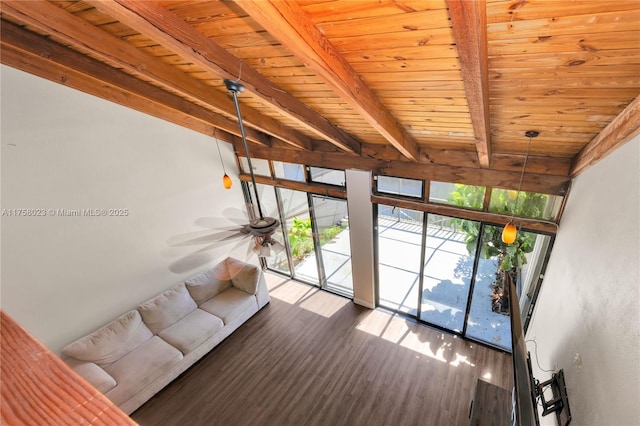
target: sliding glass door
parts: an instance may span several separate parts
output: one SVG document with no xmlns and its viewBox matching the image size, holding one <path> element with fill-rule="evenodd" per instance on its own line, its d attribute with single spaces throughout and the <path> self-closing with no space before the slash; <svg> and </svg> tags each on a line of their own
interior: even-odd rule
<svg viewBox="0 0 640 426">
<path fill-rule="evenodd" d="M 274 233 L 274 237 L 285 245 L 285 250 L 279 253 L 272 252 L 270 256 L 264 259 L 268 268 L 299 280 L 349 297 L 353 297 L 353 288 L 351 266 L 351 251 L 347 205 L 345 200 L 323 196 L 312 195 L 304 192 L 258 184 L 258 190 L 265 213 L 280 220 L 282 224 L 281 228 Z"/>
<path fill-rule="evenodd" d="M 353 295 L 353 288 L 351 262 L 351 251 L 347 205 L 345 200 L 323 197 L 312 194 L 312 215 L 315 226 L 316 245 L 320 256 L 319 266 L 321 271 L 323 287 L 331 291 L 348 295 Z"/>
<path fill-rule="evenodd" d="M 386 308 L 416 316 L 418 312 L 418 305 L 422 251 L 423 221 L 423 213 L 407 209 L 379 206 L 378 211 L 377 233 L 378 263 L 378 304 Z"/>
<path fill-rule="evenodd" d="M 315 244 L 313 234 L 313 227 L 307 194 L 304 192 L 280 188 L 275 188 L 279 193 L 281 198 L 284 229 L 288 239 L 288 246 L 293 264 L 291 268 L 295 277 L 301 280 L 315 285 L 319 285 L 319 277 L 317 259 L 315 251 Z"/>
<path fill-rule="evenodd" d="M 280 216 L 280 204 L 278 195 L 274 187 L 258 184 L 257 187 L 261 202 L 263 206 L 265 215 L 273 217 L 279 220 L 283 220 Z M 270 257 L 265 258 L 268 268 L 290 275 L 290 263 L 287 249 L 280 252 L 273 250 Z M 276 240 L 286 246 L 286 243 L 282 226 L 274 232 L 273 236 Z"/>
<path fill-rule="evenodd" d="M 528 232 L 520 232 L 517 244 L 506 247 L 499 244 L 502 228 L 480 222 L 379 205 L 377 209 L 377 228 L 376 253 L 378 262 L 377 287 L 378 306 L 410 315 L 420 321 L 508 351 L 511 347 L 509 314 L 497 301 L 503 296 L 501 282 L 501 268 L 510 269 L 514 256 L 518 256 L 517 285 L 520 290 L 518 296 L 526 314 L 538 285 L 542 268 L 552 237 Z"/>
</svg>

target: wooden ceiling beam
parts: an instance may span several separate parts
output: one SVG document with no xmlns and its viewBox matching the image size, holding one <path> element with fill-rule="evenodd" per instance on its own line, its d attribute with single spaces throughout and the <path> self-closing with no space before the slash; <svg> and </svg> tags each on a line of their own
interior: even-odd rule
<svg viewBox="0 0 640 426">
<path fill-rule="evenodd" d="M 574 178 L 640 133 L 640 96 L 638 96 L 617 116 L 592 140 L 574 157 L 571 169 L 570 176 Z"/>
<path fill-rule="evenodd" d="M 129 73 L 142 76 L 170 90 L 178 93 L 196 102 L 203 103 L 215 111 L 231 119 L 236 119 L 235 108 L 229 95 L 205 83 L 190 77 L 174 66 L 164 63 L 140 50 L 134 46 L 107 33 L 81 19 L 46 1 L 3 1 L 0 5 L 2 13 L 54 37 L 80 51 L 91 50 L 93 55 L 113 66 L 121 67 Z M 275 120 L 249 107 L 244 107 L 241 112 L 247 125 L 284 141 L 297 148 L 307 149 L 311 147 L 311 141 L 307 136 L 296 130 L 282 125 Z"/>
<path fill-rule="evenodd" d="M 476 168 L 480 167 L 475 151 L 469 151 L 449 149 L 420 148 L 419 162 L 423 163 Z M 571 164 L 571 159 L 566 157 L 549 157 L 534 155 L 530 155 L 527 161 L 527 172 L 568 177 Z M 504 154 L 492 153 L 491 158 L 491 169 L 521 172 L 523 167 L 524 155 L 514 154 Z M 398 152 L 388 145 L 370 144 L 362 144 L 362 156 L 366 158 L 401 161 L 404 159 Z M 315 151 L 321 151 L 321 147 L 315 146 Z"/>
<path fill-rule="evenodd" d="M 264 176 L 256 175 L 254 177 L 257 184 L 261 184 L 284 188 L 321 195 L 347 199 L 347 192 L 345 188 L 342 188 L 331 185 L 315 183 L 310 183 L 295 181 L 279 178 L 272 178 Z M 253 181 L 251 175 L 246 173 L 242 173 L 238 176 L 241 181 L 249 182 Z"/>
<path fill-rule="evenodd" d="M 491 153 L 490 130 L 489 85 L 486 4 L 485 0 L 447 0 L 450 15 L 455 39 L 460 62 L 460 66 L 475 136 L 476 149 L 480 166 L 486 168 L 490 166 Z"/>
<path fill-rule="evenodd" d="M 293 120 L 344 151 L 354 154 L 360 154 L 360 144 L 355 138 L 339 129 L 329 121 L 275 84 L 212 40 L 203 35 L 177 15 L 165 9 L 157 3 L 149 1 L 113 0 L 87 0 L 87 2 L 102 12 L 116 19 L 125 25 L 149 37 L 180 56 L 221 77 L 234 80 L 239 78 L 246 89 L 279 113 Z"/>
<path fill-rule="evenodd" d="M 38 35 L 3 19 L 0 28 L 0 61 L 4 64 L 78 90 L 174 123 L 184 127 L 210 136 L 215 133 L 217 138 L 232 143 L 231 134 L 240 135 L 239 127 L 236 122 L 159 88 L 61 45 L 48 38 Z M 272 140 L 269 136 L 252 129 L 246 129 L 248 140 L 261 145 L 270 146 Z"/>
<path fill-rule="evenodd" d="M 371 89 L 367 85 L 331 43 L 314 24 L 307 13 L 295 2 L 283 1 L 266 1 L 241 0 L 236 2 L 273 37 L 286 47 L 311 70 L 312 70 L 339 94 L 356 111 L 392 145 L 410 160 L 417 161 L 419 154 L 418 144 L 397 121 L 388 109 Z"/>
<path fill-rule="evenodd" d="M 517 189 L 520 181 L 521 172 L 420 163 L 411 161 L 383 160 L 362 157 L 348 156 L 333 152 L 316 152 L 277 148 L 268 148 L 256 145 L 251 145 L 251 158 L 257 158 L 322 167 L 329 167 L 341 169 L 353 169 L 366 170 L 385 175 L 465 184 L 507 189 Z M 557 176 L 535 173 L 525 173 L 521 190 L 556 195 L 564 195 L 568 187 L 570 180 L 568 176 Z M 236 142 L 234 146 L 238 155 L 244 156 L 244 149 L 241 144 Z"/>
<path fill-rule="evenodd" d="M 440 215 L 456 217 L 469 220 L 487 222 L 502 226 L 512 218 L 509 215 L 464 209 L 458 207 L 425 203 L 425 202 L 394 198 L 386 196 L 372 195 L 370 200 L 374 203 L 383 204 Z M 526 231 L 534 231 L 555 234 L 557 231 L 557 224 L 550 222 L 541 222 L 540 220 L 524 218 L 515 218 L 514 223 L 518 226 L 522 225 L 522 229 Z"/>
</svg>

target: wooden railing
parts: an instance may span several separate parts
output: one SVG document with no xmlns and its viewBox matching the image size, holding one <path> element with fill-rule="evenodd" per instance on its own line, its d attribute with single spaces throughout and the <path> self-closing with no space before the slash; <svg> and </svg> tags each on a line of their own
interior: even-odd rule
<svg viewBox="0 0 640 426">
<path fill-rule="evenodd" d="M 74 372 L 57 356 L 32 336 L 9 316 L 5 312 L 0 310 L 0 425 L 43 425 L 47 424 L 66 425 L 91 424 L 98 425 L 137 425 L 130 418 L 101 393 Z"/>
</svg>

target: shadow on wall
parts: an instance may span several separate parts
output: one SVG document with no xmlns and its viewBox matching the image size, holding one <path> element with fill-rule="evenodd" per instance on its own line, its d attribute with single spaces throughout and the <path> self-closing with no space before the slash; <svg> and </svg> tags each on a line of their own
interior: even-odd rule
<svg viewBox="0 0 640 426">
<path fill-rule="evenodd" d="M 162 253 L 165 257 L 181 257 L 169 265 L 169 270 L 174 273 L 179 274 L 191 271 L 196 271 L 206 265 L 217 257 L 216 251 L 224 249 L 227 255 L 232 253 L 241 260 L 248 262 L 253 255 L 252 250 L 253 246 L 250 234 L 242 232 L 243 226 L 248 223 L 246 213 L 236 208 L 228 208 L 223 211 L 224 217 L 203 217 L 195 220 L 194 225 L 205 229 L 172 236 L 167 241 L 167 246 Z M 185 247 L 201 247 L 196 250 L 184 255 Z M 236 251 L 240 251 L 245 256 L 240 256 Z M 221 223 L 232 224 L 225 226 L 220 226 Z M 242 246 L 247 246 L 246 250 L 240 250 Z"/>
</svg>

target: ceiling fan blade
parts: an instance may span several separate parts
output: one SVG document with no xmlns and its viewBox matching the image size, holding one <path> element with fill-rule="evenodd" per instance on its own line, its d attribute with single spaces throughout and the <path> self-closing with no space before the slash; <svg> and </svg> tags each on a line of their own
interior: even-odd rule
<svg viewBox="0 0 640 426">
<path fill-rule="evenodd" d="M 245 239 L 249 236 L 245 233 L 243 232 L 239 232 L 234 234 L 228 236 L 228 237 L 223 238 L 217 242 L 229 242 L 238 239 Z"/>
<path fill-rule="evenodd" d="M 224 241 L 225 240 L 244 236 L 236 227 L 235 231 L 225 231 L 213 233 L 202 234 L 202 231 L 193 233 L 184 234 L 180 236 L 170 238 L 167 243 L 171 246 L 175 247 L 205 244 L 208 243 Z"/>
<path fill-rule="evenodd" d="M 250 259 L 254 253 L 253 250 L 254 246 L 254 242 L 252 239 L 247 246 L 247 250 L 245 255 L 245 259 Z"/>
<path fill-rule="evenodd" d="M 215 229 L 222 231 L 230 231 L 236 229 L 238 229 L 238 225 L 243 225 L 249 222 L 249 220 L 239 218 L 217 217 L 201 217 L 195 220 L 195 224 L 204 228 Z M 230 221 L 237 225 L 227 225 Z"/>
</svg>

